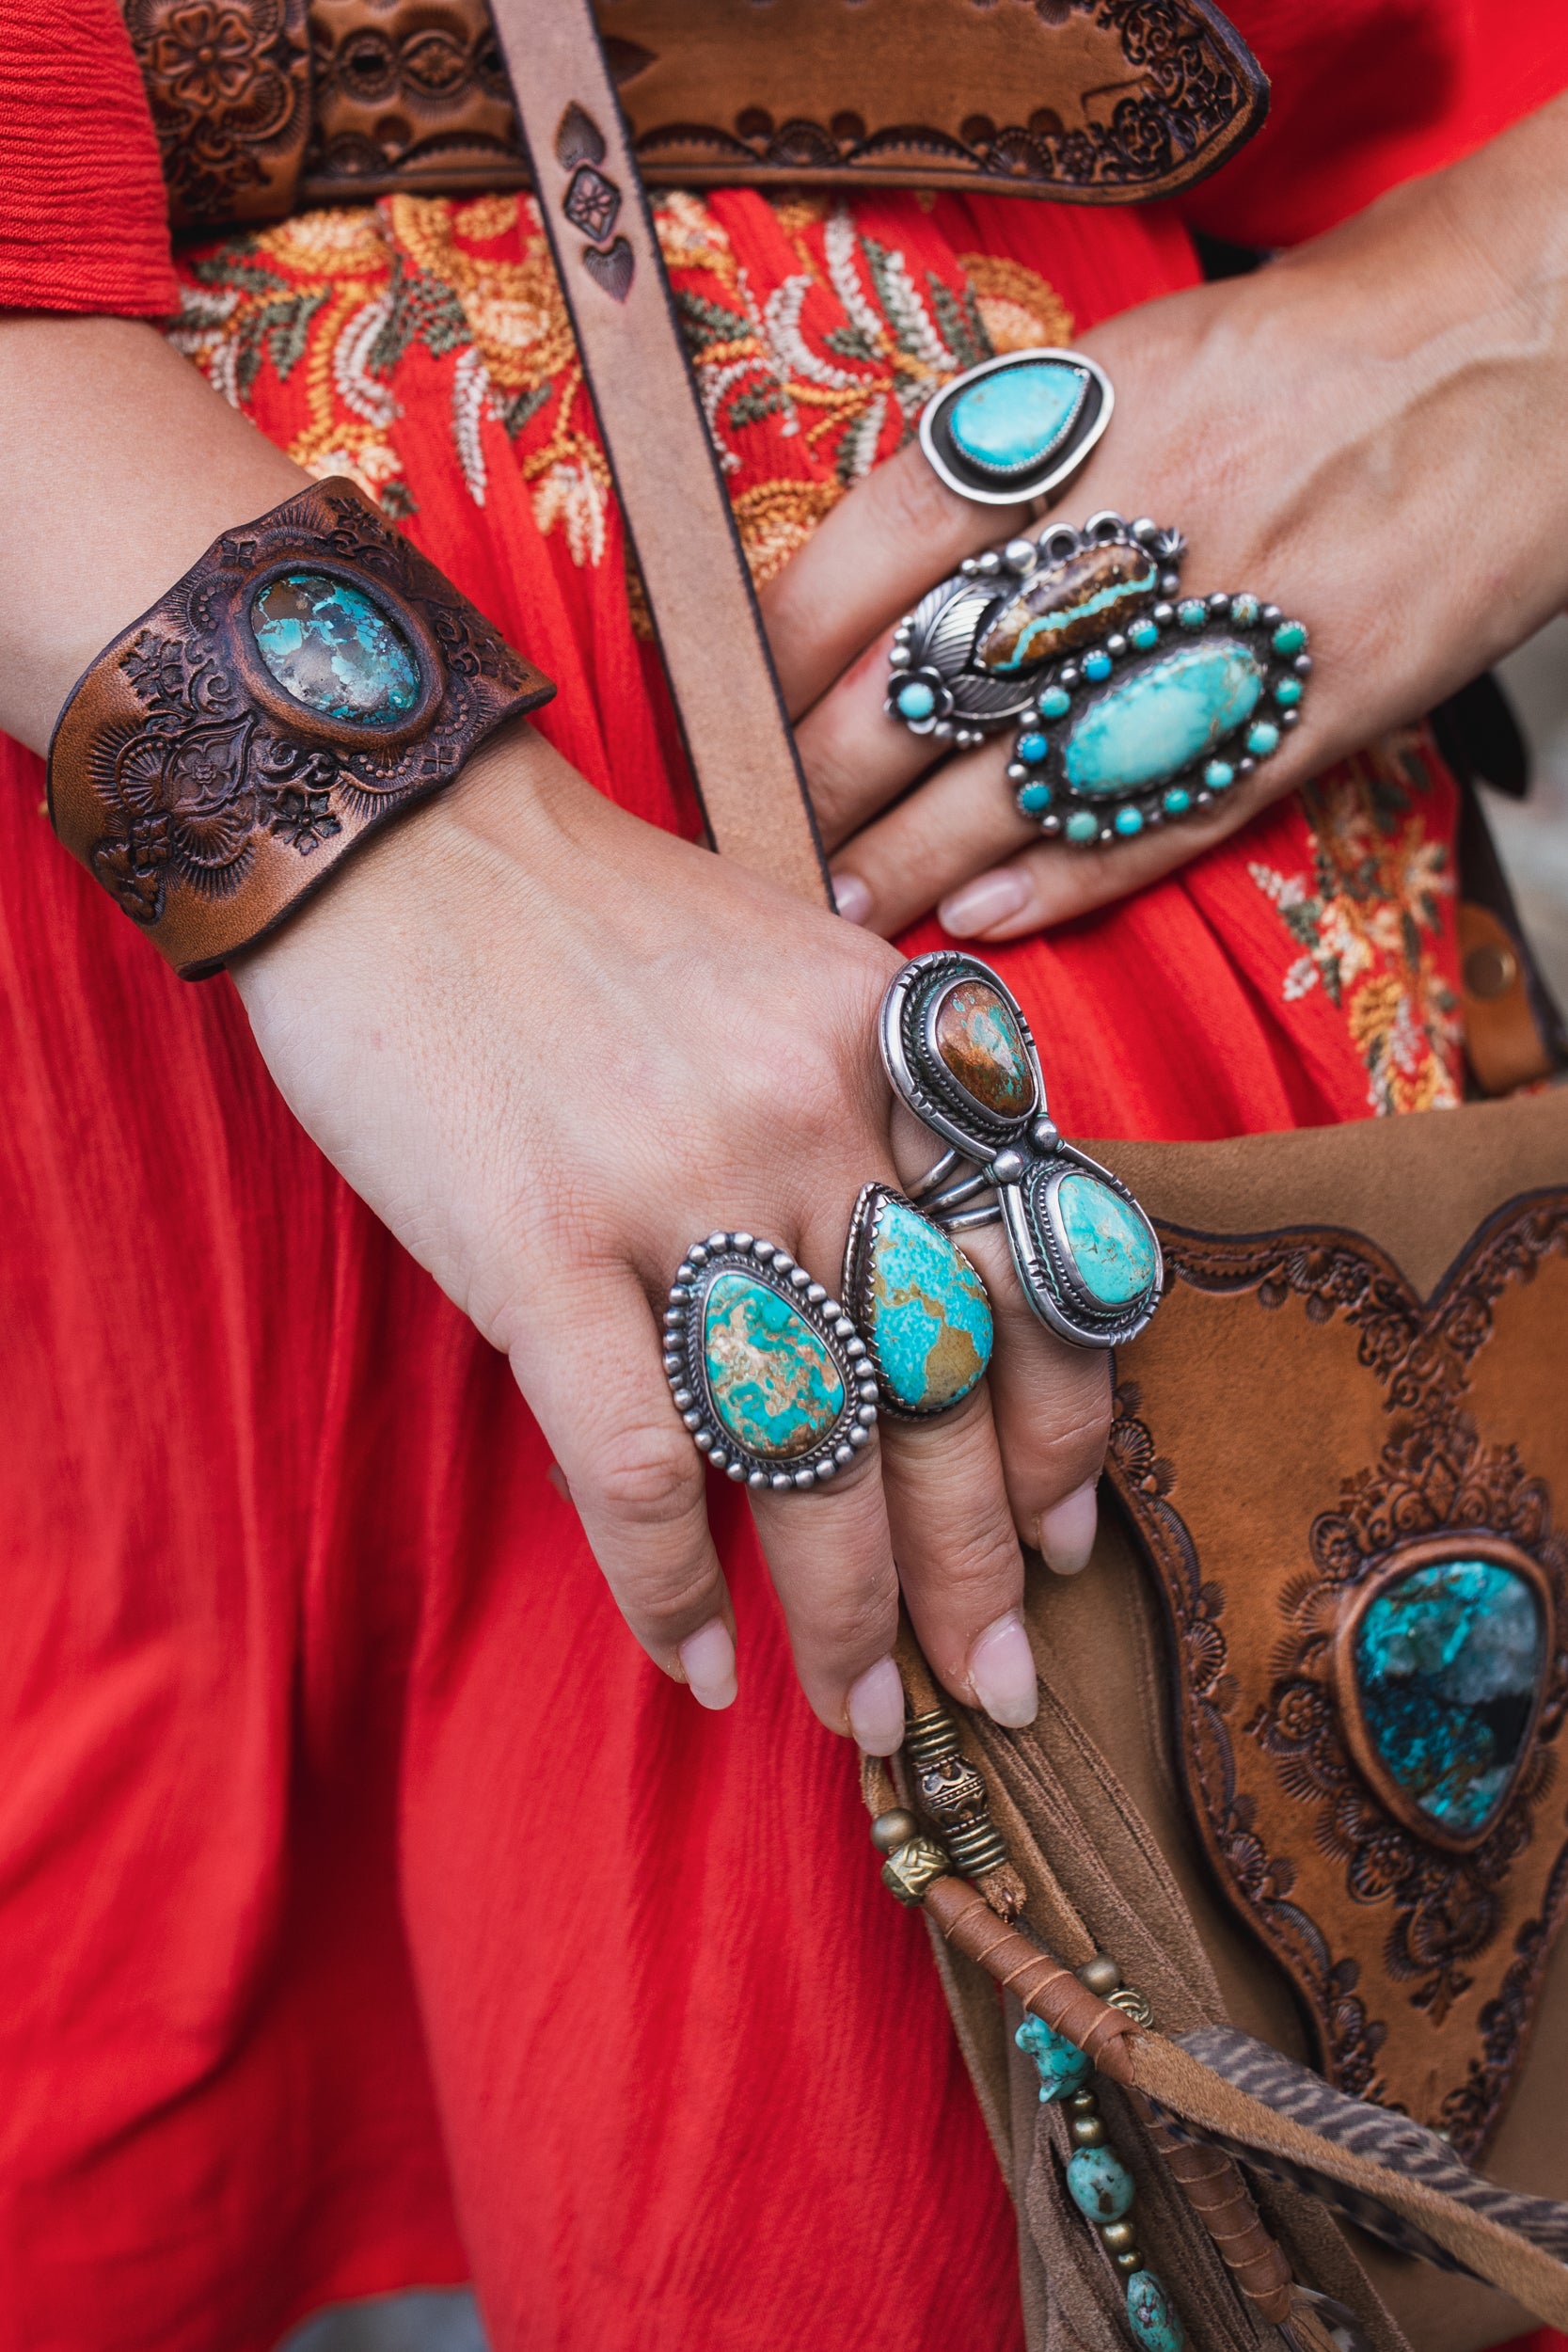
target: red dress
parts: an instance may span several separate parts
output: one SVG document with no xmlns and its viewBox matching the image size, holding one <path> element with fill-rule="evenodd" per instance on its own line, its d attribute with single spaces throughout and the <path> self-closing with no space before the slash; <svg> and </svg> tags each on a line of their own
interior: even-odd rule
<svg viewBox="0 0 1568 2352">
<path fill-rule="evenodd" d="M 846 1745 L 820 1729 L 798 1694 L 776 1606 L 733 1490 L 714 1494 L 745 1661 L 740 1703 L 713 1718 L 650 1667 L 624 1630 L 508 1371 L 339 1180 L 275 1095 L 229 985 L 182 987 L 49 835 L 37 760 L 0 742 L 0 1239 L 7 1630 L 0 1673 L 0 2352 L 264 2352 L 299 2315 L 332 2298 L 474 2277 L 496 2352 L 930 2351 L 1019 2342 L 1012 2218 L 945 2016 L 922 1928 L 881 1892 Z M 318 215 L 181 259 L 177 339 L 230 397 L 317 472 L 349 469 L 561 685 L 544 728 L 585 774 L 654 823 L 689 825 L 692 806 L 532 206 L 509 197 Z M 1378 749 L 1141 897 L 1050 938 L 993 951 L 1042 1038 L 1055 1110 L 1069 1133 L 1203 1138 L 1451 1102 L 1457 1087 L 1452 787 L 1414 736 Z M 1178 215 L 879 196 L 839 204 L 726 194 L 668 201 L 661 221 L 750 554 L 764 575 L 906 427 L 922 388 L 990 347 L 1056 339 L 1195 276 Z M 86 0 L 58 0 L 0 63 L 0 302 L 160 313 L 175 308 L 153 153 L 117 22 Z M 1483 135 L 1568 77 L 1565 56 L 1481 72 L 1461 7 L 1258 5 L 1235 9 L 1288 98 L 1294 60 L 1309 101 L 1339 40 L 1404 47 L 1388 135 L 1298 107 L 1193 207 L 1233 236 L 1295 235 Z M 81 129 L 120 109 L 110 177 Z"/>
</svg>

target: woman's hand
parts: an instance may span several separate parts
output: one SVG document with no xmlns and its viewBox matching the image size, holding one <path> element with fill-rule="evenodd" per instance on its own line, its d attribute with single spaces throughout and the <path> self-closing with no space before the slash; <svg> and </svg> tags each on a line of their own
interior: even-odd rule
<svg viewBox="0 0 1568 2352">
<path fill-rule="evenodd" d="M 452 789 L 372 843 L 314 903 L 233 969 L 264 1057 L 295 1113 L 352 1184 L 515 1366 L 628 1624 L 654 1659 L 714 1706 L 735 1695 L 733 1619 L 705 1516 L 703 1463 L 670 1404 L 657 1321 L 673 1272 L 692 1241 L 721 1226 L 775 1239 L 835 1291 L 852 1203 L 866 1180 L 911 1181 L 940 1148 L 892 1100 L 875 1043 L 879 999 L 899 958 L 879 941 L 626 816 L 591 790 L 531 730 L 520 726 L 481 750 Z M 1110 1405 L 1106 1359 L 1061 1346 L 1024 1307 L 998 1232 L 973 1237 L 997 1318 L 992 1378 L 941 1422 L 879 1424 L 878 1443 L 830 1488 L 752 1501 L 808 1696 L 823 1722 L 886 1754 L 902 1739 L 902 1696 L 891 1659 L 900 1581 L 925 1650 L 950 1691 L 1014 1724 L 1034 1715 L 1035 1672 L 1020 1617 L 1022 1536 L 1068 1570 L 1086 1560 Z"/>
<path fill-rule="evenodd" d="M 1182 592 L 1251 589 L 1309 624 L 1316 670 L 1301 725 L 1274 756 L 1205 815 L 1102 850 L 1047 844 L 1017 811 L 1004 775 L 1011 735 L 930 769 L 933 747 L 883 714 L 891 625 L 964 556 L 1018 532 L 1027 510 L 978 508 L 944 489 L 912 444 L 850 493 L 763 599 L 845 913 L 891 935 L 936 906 L 957 936 L 1004 940 L 1086 911 L 1170 871 L 1335 759 L 1436 702 L 1516 644 L 1568 599 L 1568 99 L 1562 99 L 1456 167 L 1388 196 L 1354 222 L 1244 278 L 1193 290 L 1120 315 L 1083 339 L 1117 387 L 1116 420 L 1058 509 L 1071 522 L 1105 507 L 1182 529 L 1190 542 Z"/>
</svg>

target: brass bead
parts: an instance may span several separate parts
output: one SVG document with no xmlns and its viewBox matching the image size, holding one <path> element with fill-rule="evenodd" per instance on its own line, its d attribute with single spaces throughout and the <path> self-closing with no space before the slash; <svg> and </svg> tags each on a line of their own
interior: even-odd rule
<svg viewBox="0 0 1568 2352">
<path fill-rule="evenodd" d="M 1069 2116 L 1069 2132 L 1075 2146 L 1087 2148 L 1103 2144 L 1106 2138 L 1105 2125 L 1098 2113 Z"/>
<path fill-rule="evenodd" d="M 1146 2267 L 1146 2258 L 1140 2249 L 1134 2246 L 1113 2256 L 1115 2266 L 1119 2272 L 1129 2276 Z"/>
<path fill-rule="evenodd" d="M 1085 1988 L 1104 2000 L 1120 1987 L 1122 1980 L 1120 1969 L 1116 1962 L 1107 1954 L 1100 1953 L 1076 1970 L 1077 1979 Z"/>
<path fill-rule="evenodd" d="M 935 1878 L 951 1873 L 952 1863 L 944 1848 L 935 1840 L 919 1836 L 908 1840 L 884 1861 L 881 1876 L 884 1883 L 900 1902 L 912 1906 L 922 1902 L 926 1890 Z"/>
<path fill-rule="evenodd" d="M 1100 2235 L 1108 2251 L 1114 2256 L 1135 2249 L 1135 2235 L 1132 2223 L 1125 2217 L 1100 2226 Z"/>
<path fill-rule="evenodd" d="M 1098 2115 L 1098 2103 L 1095 2091 L 1091 2089 L 1085 2089 L 1073 2094 L 1069 2104 L 1071 2109 L 1080 2115 Z"/>
<path fill-rule="evenodd" d="M 919 1826 L 913 1816 L 906 1810 L 895 1808 L 873 1820 L 870 1829 L 871 1841 L 876 1849 L 885 1855 L 890 1854 L 917 1835 Z"/>
</svg>

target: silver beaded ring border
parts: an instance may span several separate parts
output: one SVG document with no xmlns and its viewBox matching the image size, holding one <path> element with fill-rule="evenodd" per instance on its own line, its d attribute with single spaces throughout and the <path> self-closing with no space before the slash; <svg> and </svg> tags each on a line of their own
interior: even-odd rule
<svg viewBox="0 0 1568 2352">
<path fill-rule="evenodd" d="M 717 1232 L 690 1248 L 675 1274 L 664 1316 L 664 1369 L 676 1408 L 698 1449 L 714 1468 L 753 1489 L 803 1490 L 829 1481 L 850 1466 L 871 1440 L 878 1415 L 878 1382 L 865 1344 L 841 1305 L 780 1247 L 744 1232 Z M 706 1375 L 704 1331 L 707 1294 L 719 1274 L 738 1270 L 788 1301 L 822 1343 L 843 1381 L 846 1403 L 831 1429 L 785 1468 L 783 1457 L 760 1454 L 746 1447 L 724 1423 L 713 1401 Z"/>
</svg>

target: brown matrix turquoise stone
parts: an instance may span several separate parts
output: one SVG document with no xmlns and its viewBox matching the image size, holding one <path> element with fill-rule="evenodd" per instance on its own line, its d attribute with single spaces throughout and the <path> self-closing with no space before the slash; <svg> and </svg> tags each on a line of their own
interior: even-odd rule
<svg viewBox="0 0 1568 2352">
<path fill-rule="evenodd" d="M 828 1347 L 793 1302 L 749 1274 L 725 1270 L 714 1279 L 705 1301 L 703 1342 L 706 1379 L 716 1411 L 726 1429 L 753 1454 L 787 1460 L 809 1452 L 832 1428 L 845 1406 L 845 1383 Z"/>
<path fill-rule="evenodd" d="M 994 988 L 980 980 L 965 980 L 949 991 L 939 1008 L 934 1032 L 937 1050 L 952 1076 L 971 1098 L 996 1116 L 1012 1118 L 1024 1116 L 1033 1103 L 1034 1081 L 1022 1039 L 1013 1014 Z"/>
<path fill-rule="evenodd" d="M 1097 641 L 1122 625 L 1132 613 L 1153 601 L 1158 592 L 1158 565 L 1147 550 L 1132 545 L 1117 542 L 1088 548 L 1029 580 L 1001 611 L 978 642 L 975 658 L 979 667 L 994 674 L 1012 675 L 1059 658 L 1068 651 Z"/>
</svg>

